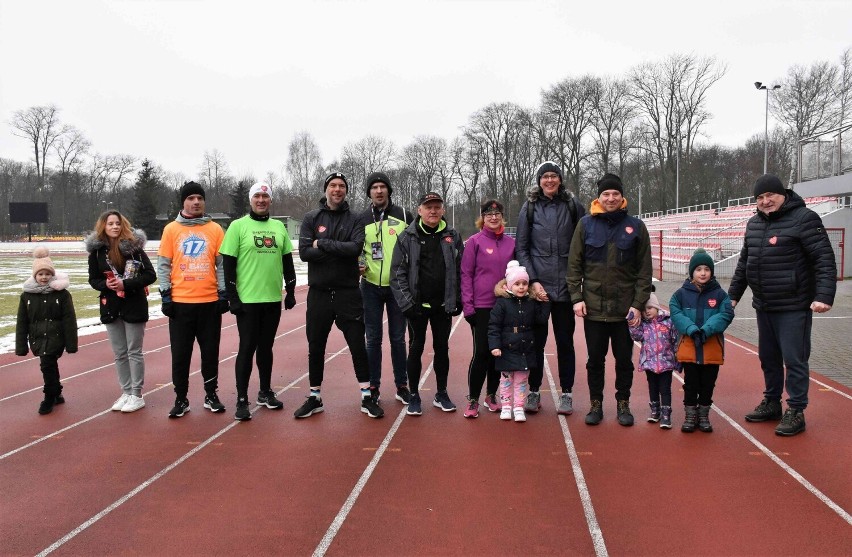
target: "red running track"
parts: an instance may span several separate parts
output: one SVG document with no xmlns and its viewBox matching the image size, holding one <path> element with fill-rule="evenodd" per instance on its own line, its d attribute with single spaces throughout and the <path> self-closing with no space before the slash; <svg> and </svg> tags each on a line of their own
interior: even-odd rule
<svg viewBox="0 0 852 557">
<path fill-rule="evenodd" d="M 283 312 L 275 347 L 273 385 L 286 405 L 282 412 L 256 408 L 251 422 L 234 422 L 233 360 L 238 338 L 233 317 L 225 315 L 221 354 L 220 395 L 228 410 L 220 415 L 202 409 L 203 392 L 196 353 L 190 390 L 191 412 L 179 420 L 166 419 L 173 402 L 167 325 L 164 320 L 150 321 L 146 335 L 146 408 L 130 415 L 108 411 L 119 392 L 105 333 L 82 338 L 80 352 L 59 360 L 67 402 L 45 417 L 35 412 L 42 397 L 38 359 L 0 355 L 0 554 L 5 555 L 230 555 L 254 552 L 282 555 L 459 555 L 476 553 L 502 555 L 852 555 L 852 502 L 850 413 L 852 397 L 848 389 L 815 375 L 811 387 L 807 432 L 791 439 L 774 436 L 774 424 L 749 424 L 741 418 L 758 403 L 763 386 L 754 347 L 732 338 L 717 386 L 712 434 L 679 432 L 683 409 L 675 406 L 675 428 L 668 432 L 643 421 L 648 403 L 644 375 L 635 375 L 631 406 L 638 421 L 632 429 L 619 426 L 615 419 L 612 361 L 608 365 L 604 423 L 592 428 L 583 423 L 588 397 L 584 370 L 577 373 L 574 416 L 556 417 L 552 390 L 544 391 L 544 409 L 525 423 L 502 422 L 487 412 L 474 421 L 462 418 L 470 344 L 469 326 L 457 319 L 451 342 L 450 394 L 460 411 L 446 414 L 428 404 L 434 391 L 434 374 L 425 376 L 423 417 L 407 416 L 389 388 L 384 395 L 385 418 L 373 421 L 359 411 L 359 393 L 343 338 L 336 329 L 329 340 L 323 396 L 326 412 L 301 421 L 291 415 L 307 393 L 307 345 L 304 334 L 304 288 L 298 289 L 296 309 Z M 575 337 L 579 370 L 587 357 L 580 324 Z M 555 366 L 552 341 L 547 361 Z M 545 377 L 552 388 L 555 369 Z"/>
</svg>

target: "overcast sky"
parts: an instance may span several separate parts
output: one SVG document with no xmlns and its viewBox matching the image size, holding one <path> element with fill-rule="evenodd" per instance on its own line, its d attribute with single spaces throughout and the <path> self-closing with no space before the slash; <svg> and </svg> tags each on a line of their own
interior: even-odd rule
<svg viewBox="0 0 852 557">
<path fill-rule="evenodd" d="M 62 121 L 82 129 L 98 153 L 146 156 L 166 169 L 196 176 L 205 150 L 219 149 L 234 174 L 280 172 L 286 160 L 288 143 L 296 132 L 306 130 L 316 138 L 326 164 L 339 157 L 343 145 L 371 134 L 390 138 L 399 149 L 420 133 L 454 139 L 473 112 L 493 102 L 511 101 L 534 108 L 543 89 L 566 77 L 587 74 L 623 76 L 632 66 L 677 52 L 716 57 L 728 67 L 726 76 L 710 90 L 708 107 L 714 116 L 705 131 L 713 142 L 736 146 L 763 130 L 765 96 L 754 89 L 753 81 L 769 82 L 783 76 L 791 65 L 823 60 L 835 62 L 843 50 L 852 45 L 852 4 L 849 0 L 672 2 L 591 1 L 377 1 L 260 2 L 250 1 L 172 1 L 0 0 L 0 157 L 29 160 L 32 154 L 26 141 L 12 135 L 8 122 L 13 111 L 41 104 L 57 104 Z"/>
</svg>

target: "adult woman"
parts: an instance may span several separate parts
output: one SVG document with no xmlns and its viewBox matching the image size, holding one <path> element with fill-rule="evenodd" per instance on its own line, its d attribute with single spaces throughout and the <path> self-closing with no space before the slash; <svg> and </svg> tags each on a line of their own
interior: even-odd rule
<svg viewBox="0 0 852 557">
<path fill-rule="evenodd" d="M 144 364 L 142 349 L 145 324 L 148 320 L 147 287 L 156 280 L 156 273 L 144 249 L 147 238 L 141 229 L 133 230 L 130 223 L 120 212 L 113 210 L 104 213 L 97 219 L 94 232 L 84 240 L 86 249 L 89 253 L 89 285 L 100 292 L 99 301 L 101 322 L 105 324 L 114 354 L 118 378 L 123 394 L 112 406 L 113 411 L 132 412 L 146 406 L 141 393 L 144 380 Z"/>
<path fill-rule="evenodd" d="M 494 291 L 495 285 L 503 279 L 508 262 L 513 259 L 515 240 L 504 234 L 503 206 L 499 201 L 491 199 L 481 205 L 481 215 L 476 224 L 480 231 L 467 240 L 461 263 L 461 292 L 464 315 L 471 327 L 473 338 L 473 355 L 469 365 L 468 376 L 469 391 L 467 408 L 464 413 L 465 418 L 478 418 L 479 398 L 484 383 L 487 378 L 484 406 L 491 412 L 500 411 L 500 406 L 495 397 L 499 382 L 499 373 L 495 372 L 494 359 L 489 350 L 487 334 L 490 312 L 496 301 Z"/>
</svg>

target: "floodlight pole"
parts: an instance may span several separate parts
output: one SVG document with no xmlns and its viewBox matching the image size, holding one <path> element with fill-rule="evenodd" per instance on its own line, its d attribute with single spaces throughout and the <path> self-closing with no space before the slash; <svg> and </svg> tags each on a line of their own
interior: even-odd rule
<svg viewBox="0 0 852 557">
<path fill-rule="evenodd" d="M 766 90 L 765 113 L 765 125 L 764 148 L 764 159 L 763 174 L 768 173 L 768 102 L 768 98 L 770 90 L 775 90 L 781 88 L 781 85 L 775 84 L 777 85 L 769 86 L 765 85 L 760 82 L 755 82 L 754 85 L 757 90 Z"/>
</svg>

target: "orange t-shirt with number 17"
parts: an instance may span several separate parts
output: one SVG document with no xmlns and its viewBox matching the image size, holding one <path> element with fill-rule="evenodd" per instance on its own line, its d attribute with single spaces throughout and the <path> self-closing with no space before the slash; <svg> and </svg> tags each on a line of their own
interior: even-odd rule
<svg viewBox="0 0 852 557">
<path fill-rule="evenodd" d="M 203 303 L 216 301 L 218 297 L 218 287 L 215 263 L 224 235 L 223 227 L 211 221 L 201 225 L 186 226 L 177 222 L 170 222 L 164 229 L 158 255 L 171 259 L 172 265 L 170 281 L 172 285 L 172 301 L 182 303 Z"/>
</svg>

